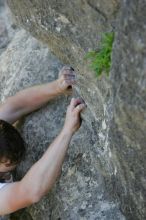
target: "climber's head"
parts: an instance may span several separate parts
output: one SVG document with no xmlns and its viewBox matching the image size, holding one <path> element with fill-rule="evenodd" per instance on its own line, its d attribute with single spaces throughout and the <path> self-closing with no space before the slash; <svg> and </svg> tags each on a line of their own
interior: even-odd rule
<svg viewBox="0 0 146 220">
<path fill-rule="evenodd" d="M 0 121 L 0 173 L 3 173 L 8 172 L 13 170 L 20 161 L 24 158 L 25 152 L 25 143 L 23 139 L 17 130 L 11 125 L 5 121 L 1 120 Z"/>
</svg>

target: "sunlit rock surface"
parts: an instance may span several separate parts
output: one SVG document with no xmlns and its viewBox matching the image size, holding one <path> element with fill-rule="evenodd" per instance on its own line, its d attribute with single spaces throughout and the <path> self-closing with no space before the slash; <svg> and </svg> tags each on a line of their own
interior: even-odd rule
<svg viewBox="0 0 146 220">
<path fill-rule="evenodd" d="M 99 154 L 98 143 L 99 139 L 94 126 L 94 117 L 88 109 L 83 118 L 83 123 L 81 129 L 73 138 L 65 160 L 60 179 L 49 195 L 40 202 L 24 211 L 19 212 L 11 217 L 13 219 L 39 219 L 57 219 L 103 219 L 107 220 L 111 219 L 115 219 L 125 220 L 118 208 L 118 203 L 113 201 L 108 194 L 104 181 L 104 179 L 99 167 Z M 1 84 L 0 89 L 0 98 L 3 102 L 8 96 L 13 95 L 18 91 L 24 88 L 34 85 L 51 81 L 57 78 L 58 72 L 62 65 L 58 59 L 51 54 L 48 48 L 40 43 L 35 39 L 29 36 L 29 34 L 22 30 L 17 33 L 5 52 L 2 54 L 0 62 L 0 80 Z M 66 109 L 70 101 L 71 97 L 62 96 L 50 102 L 41 109 L 29 115 L 17 124 L 17 128 L 19 129 L 28 145 L 27 157 L 18 170 L 18 178 L 21 178 L 27 171 L 35 161 L 39 159 L 45 150 L 60 131 L 63 125 Z"/>
<path fill-rule="evenodd" d="M 136 220 L 146 219 L 146 211 L 145 207 L 146 199 L 146 167 L 145 163 L 146 151 L 145 145 L 146 141 L 146 55 L 146 46 L 145 42 L 146 36 L 146 3 L 144 0 L 138 1 L 119 1 L 114 0 L 106 1 L 87 1 L 71 1 L 64 0 L 60 2 L 48 0 L 41 1 L 39 0 L 25 1 L 19 0 L 9 0 L 8 2 L 11 9 L 15 16 L 17 23 L 30 32 L 47 45 L 35 50 L 33 50 L 31 45 L 35 45 L 29 41 L 34 41 L 23 32 L 18 34 L 11 45 L 19 45 L 9 57 L 13 57 L 13 61 L 9 59 L 6 51 L 2 59 L 9 63 L 2 73 L 3 79 L 1 82 L 11 83 L 11 86 L 6 86 L 2 83 L 1 97 L 2 101 L 9 94 L 11 94 L 23 87 L 53 79 L 56 75 L 61 63 L 55 59 L 55 64 L 49 64 L 55 66 L 55 72 L 53 68 L 51 73 L 48 68 L 47 63 L 51 55 L 46 55 L 41 49 L 48 51 L 47 46 L 64 63 L 72 65 L 76 69 L 78 76 L 78 84 L 75 89 L 76 93 L 85 99 L 88 107 L 83 116 L 83 125 L 80 131 L 74 138 L 68 152 L 63 168 L 62 177 L 48 197 L 38 204 L 30 208 L 25 212 L 19 213 L 19 217 L 27 216 L 31 219 L 97 219 L 101 220 L 108 219 L 122 219 L 124 218 L 118 210 L 118 202 L 120 207 L 127 219 Z M 28 143 L 28 161 L 24 163 L 19 173 L 22 175 L 35 160 L 39 158 L 42 153 L 61 128 L 65 114 L 65 107 L 69 101 L 66 97 L 59 98 L 59 100 L 52 102 L 39 111 L 27 117 L 20 127 L 21 131 Z M 97 49 L 101 33 L 107 31 L 115 31 L 115 38 L 112 56 L 112 65 L 110 78 L 106 78 L 104 75 L 98 80 L 89 69 L 84 57 L 87 51 Z M 9 76 L 9 81 L 3 78 Z M 35 55 L 36 50 L 40 55 Z M 32 140 L 32 136 L 37 138 Z M 9 68 L 12 64 L 13 68 Z M 36 149 L 35 155 L 34 148 Z"/>
</svg>

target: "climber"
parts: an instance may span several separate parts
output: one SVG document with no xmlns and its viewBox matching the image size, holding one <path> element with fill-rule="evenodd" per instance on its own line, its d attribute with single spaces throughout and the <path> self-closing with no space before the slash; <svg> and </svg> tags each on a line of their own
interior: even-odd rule
<svg viewBox="0 0 146 220">
<path fill-rule="evenodd" d="M 72 89 L 76 81 L 74 69 L 66 66 L 61 69 L 59 74 L 59 78 L 53 82 L 31 87 L 21 91 L 10 97 L 0 106 L 0 216 L 8 214 L 37 202 L 51 189 L 61 171 L 62 164 L 70 142 L 73 135 L 79 128 L 81 124 L 80 115 L 81 111 L 86 107 L 85 103 L 80 98 L 72 98 L 71 102 L 67 109 L 66 117 L 64 125 L 60 133 L 49 147 L 41 158 L 34 164 L 20 181 L 12 182 L 12 173 L 13 171 L 23 158 L 25 151 L 25 143 L 19 133 L 16 129 L 14 123 L 23 116 L 41 107 L 51 99 Z"/>
</svg>

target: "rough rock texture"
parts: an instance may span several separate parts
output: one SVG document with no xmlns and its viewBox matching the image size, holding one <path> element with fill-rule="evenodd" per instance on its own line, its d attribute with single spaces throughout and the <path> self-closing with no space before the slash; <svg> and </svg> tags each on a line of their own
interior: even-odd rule
<svg viewBox="0 0 146 220">
<path fill-rule="evenodd" d="M 7 46 L 10 42 L 14 35 L 17 30 L 15 23 L 14 25 L 14 20 L 12 19 L 11 14 L 9 9 L 5 3 L 5 1 L 4 0 L 0 0 L 0 54 L 5 50 Z"/>
<path fill-rule="evenodd" d="M 83 116 L 84 120 L 84 124 L 80 132 L 73 141 L 72 146 L 69 151 L 67 157 L 67 161 L 64 166 L 64 173 L 53 195 L 54 196 L 49 203 L 50 211 L 50 219 L 115 219 L 121 219 L 117 215 L 111 216 L 109 214 L 104 217 L 100 214 L 99 204 L 106 200 L 103 195 L 101 199 L 98 193 L 104 186 L 104 196 L 105 191 L 113 196 L 120 201 L 121 208 L 127 219 L 134 220 L 146 219 L 146 167 L 145 162 L 146 150 L 145 146 L 146 140 L 145 132 L 146 128 L 146 49 L 145 39 L 146 39 L 146 0 L 135 1 L 122 0 L 120 6 L 118 1 L 114 0 L 105 1 L 71 0 L 56 1 L 50 0 L 29 0 L 25 1 L 19 0 L 9 0 L 9 5 L 15 15 L 17 21 L 21 25 L 35 36 L 45 42 L 49 47 L 63 62 L 71 64 L 77 69 L 79 82 L 76 91 L 87 101 L 88 109 Z M 112 68 L 110 76 L 110 80 L 104 77 L 97 80 L 87 67 L 84 56 L 88 50 L 97 48 L 100 33 L 115 29 L 116 33 L 112 57 Z M 46 210 L 46 199 L 42 205 L 38 205 L 39 209 L 31 208 L 29 210 L 34 219 L 40 218 L 40 212 L 44 213 L 44 219 L 49 217 L 45 214 Z M 29 138 L 28 127 L 35 127 L 32 120 L 33 114 L 24 126 L 24 136 Z M 36 154 L 29 155 L 36 158 L 40 154 L 36 152 Z M 46 132 L 43 139 L 43 134 L 38 138 L 44 141 Z M 102 203 L 101 207 L 112 207 Z M 36 78 L 34 72 L 33 79 L 31 82 L 35 82 Z M 41 129 L 45 128 L 40 124 Z M 40 132 L 40 129 L 33 128 Z M 91 198 L 87 193 L 91 194 Z"/>
<path fill-rule="evenodd" d="M 111 98 L 113 99 L 112 104 L 112 111 L 113 117 L 110 123 L 109 133 L 110 141 L 109 145 L 112 151 L 112 155 L 111 159 L 115 162 L 114 165 L 116 174 L 114 177 L 114 184 L 115 195 L 119 197 L 123 211 L 128 214 L 129 218 L 133 220 L 142 219 L 146 219 L 146 141 L 146 134 L 145 136 L 146 128 L 146 46 L 145 42 L 146 36 L 146 1 L 124 1 L 123 5 L 121 9 L 118 24 L 119 27 L 115 41 L 113 55 L 113 64 L 111 74 L 112 89 Z"/>
<path fill-rule="evenodd" d="M 119 211 L 117 202 L 113 202 L 106 190 L 103 177 L 99 169 L 98 152 L 97 142 L 98 138 L 96 130 L 91 127 L 89 123 L 83 120 L 83 125 L 79 132 L 75 135 L 69 148 L 63 168 L 61 178 L 48 196 L 39 203 L 31 207 L 25 211 L 23 210 L 14 215 L 11 216 L 11 219 L 27 220 L 39 220 L 41 219 L 46 220 L 50 219 L 55 220 L 60 219 L 73 220 L 84 219 L 123 220 L 125 219 Z M 44 83 L 51 81 L 57 77 L 58 72 L 62 65 L 50 52 L 48 48 L 40 43 L 35 39 L 31 37 L 24 31 L 20 31 L 15 36 L 12 42 L 1 56 L 0 63 L 0 98 L 2 102 L 9 96 L 13 95 L 18 91 L 29 86 L 37 84 Z M 17 126 L 28 145 L 27 159 L 21 166 L 18 171 L 19 178 L 24 175 L 31 165 L 37 160 L 38 160 L 48 146 L 59 132 L 63 124 L 67 105 L 70 99 L 69 97 L 61 97 L 49 103 L 41 109 L 29 115 L 18 123 Z M 87 112 L 87 114 L 91 121 L 94 121 L 92 114 Z"/>
<path fill-rule="evenodd" d="M 15 13 L 17 21 L 21 24 L 35 36 L 42 40 L 48 44 L 50 49 L 62 60 L 66 63 L 73 63 L 76 67 L 81 68 L 83 72 L 83 57 L 86 51 L 93 48 L 97 48 L 97 41 L 101 32 L 113 29 L 115 25 L 115 18 L 119 5 L 118 0 L 111 0 L 108 2 L 105 0 L 91 0 L 93 1 L 86 0 L 66 1 L 68 0 L 58 1 L 49 0 L 41 1 L 37 0 L 37 1 L 10 0 L 8 2 L 13 12 Z"/>
</svg>

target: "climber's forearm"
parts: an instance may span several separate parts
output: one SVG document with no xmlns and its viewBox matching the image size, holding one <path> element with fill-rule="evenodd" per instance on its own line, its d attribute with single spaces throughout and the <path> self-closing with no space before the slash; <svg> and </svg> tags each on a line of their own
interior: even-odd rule
<svg viewBox="0 0 146 220">
<path fill-rule="evenodd" d="M 61 94 L 68 94 L 72 91 L 72 87 L 76 82 L 75 78 L 75 74 L 72 68 L 67 67 L 63 67 L 61 71 L 59 73 L 59 78 L 53 82 L 40 85 L 38 85 L 25 89 L 6 99 L 4 103 L 0 103 L 0 118 L 12 124 L 14 123 L 23 116 L 33 111 L 38 109 L 48 102 L 51 99 Z"/>
<path fill-rule="evenodd" d="M 73 133 L 69 131 L 63 129 L 56 139 L 54 141 L 40 160 L 35 164 L 33 166 L 25 176 L 22 180 L 22 183 L 24 188 L 29 187 L 31 187 L 33 192 L 36 196 L 37 200 L 38 200 L 49 191 L 57 178 L 61 170 L 65 155 L 72 137 Z"/>
<path fill-rule="evenodd" d="M 27 114 L 39 108 L 46 103 L 51 99 L 57 96 L 60 92 L 58 86 L 58 82 L 57 80 L 50 83 L 43 84 L 41 85 L 37 85 L 23 90 L 17 93 L 16 94 L 16 95 L 9 98 L 7 102 L 11 102 L 11 104 L 14 108 L 15 112 L 19 112 L 20 116 L 21 115 Z"/>
</svg>

